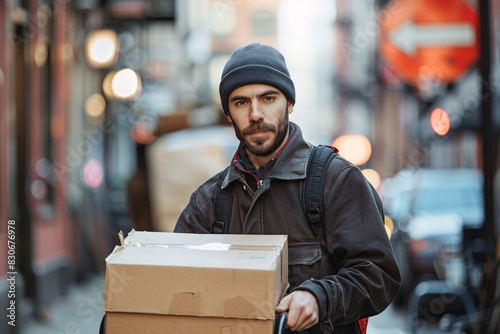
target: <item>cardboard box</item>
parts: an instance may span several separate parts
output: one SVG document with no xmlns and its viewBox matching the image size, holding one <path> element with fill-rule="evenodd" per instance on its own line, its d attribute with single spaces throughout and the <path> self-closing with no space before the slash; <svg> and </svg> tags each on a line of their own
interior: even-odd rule
<svg viewBox="0 0 500 334">
<path fill-rule="evenodd" d="M 233 318 L 211 317 L 199 317 L 181 316 L 161 315 L 130 313 L 119 313 L 114 312 L 106 314 L 106 334 L 136 334 L 140 333 L 157 334 L 262 334 L 272 334 L 274 329 L 274 319 L 269 319 L 265 320 Z"/>
<path fill-rule="evenodd" d="M 115 313 L 134 314 L 135 318 L 140 317 L 168 323 L 175 327 L 187 324 L 180 318 L 186 318 L 191 324 L 196 318 L 196 326 L 220 325 L 229 321 L 235 327 L 239 320 L 262 320 L 256 324 L 272 323 L 275 316 L 275 307 L 288 287 L 288 260 L 287 237 L 283 235 L 227 235 L 205 234 L 183 234 L 164 232 L 133 232 L 106 258 L 106 270 L 104 308 L 112 320 L 123 316 Z M 163 315 L 159 319 L 152 315 Z M 110 320 L 112 324 L 121 322 Z"/>
</svg>

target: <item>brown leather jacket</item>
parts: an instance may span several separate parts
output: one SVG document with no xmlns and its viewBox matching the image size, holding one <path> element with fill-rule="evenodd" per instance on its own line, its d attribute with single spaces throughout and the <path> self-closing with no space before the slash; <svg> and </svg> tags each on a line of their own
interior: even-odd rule
<svg viewBox="0 0 500 334">
<path fill-rule="evenodd" d="M 246 182 L 245 172 L 232 163 L 222 184 L 223 188 L 231 187 L 232 197 L 230 223 L 223 233 L 238 234 L 288 234 L 289 258 L 289 276 L 290 290 L 299 289 L 310 291 L 317 299 L 320 309 L 320 323 L 334 326 L 334 333 L 358 333 L 356 321 L 361 318 L 372 316 L 382 312 L 392 301 L 400 286 L 400 273 L 383 222 L 383 209 L 379 197 L 358 168 L 339 156 L 335 157 L 328 168 L 324 183 L 324 222 L 327 259 L 322 258 L 321 247 L 303 214 L 302 191 L 309 156 L 313 146 L 304 140 L 300 128 L 295 124 L 295 130 L 270 171 L 255 192 Z M 194 191 L 187 206 L 179 217 L 174 232 L 195 233 L 212 233 L 215 220 L 214 199 L 219 173 L 207 181 Z M 317 327 L 308 333 L 321 333 Z"/>
</svg>

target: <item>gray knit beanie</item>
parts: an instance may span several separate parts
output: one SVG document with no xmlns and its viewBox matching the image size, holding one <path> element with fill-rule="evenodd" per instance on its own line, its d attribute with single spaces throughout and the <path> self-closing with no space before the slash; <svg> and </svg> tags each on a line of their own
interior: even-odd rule
<svg viewBox="0 0 500 334">
<path fill-rule="evenodd" d="M 252 43 L 235 50 L 223 69 L 219 90 L 223 111 L 226 116 L 229 116 L 228 100 L 230 95 L 236 88 L 250 84 L 266 84 L 274 87 L 278 89 L 286 96 L 287 100 L 295 102 L 295 90 L 293 81 L 292 81 L 283 56 L 278 50 L 270 46 L 257 43 Z"/>
</svg>

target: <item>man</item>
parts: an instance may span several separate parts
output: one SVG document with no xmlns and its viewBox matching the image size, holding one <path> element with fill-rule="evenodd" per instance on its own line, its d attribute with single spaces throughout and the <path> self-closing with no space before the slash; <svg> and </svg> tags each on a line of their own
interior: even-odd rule
<svg viewBox="0 0 500 334">
<path fill-rule="evenodd" d="M 380 313 L 390 304 L 400 286 L 400 274 L 383 224 L 383 211 L 379 197 L 357 167 L 337 155 L 327 167 L 324 188 L 324 226 L 326 246 L 323 251 L 305 217 L 302 207 L 302 186 L 306 177 L 306 169 L 313 146 L 304 140 L 299 126 L 289 121 L 288 115 L 293 112 L 295 101 L 295 89 L 282 54 L 272 47 L 255 43 L 236 49 L 224 68 L 219 89 L 223 111 L 233 126 L 240 143 L 221 186 L 231 192 L 230 222 L 222 232 L 233 234 L 287 234 L 289 244 L 289 293 L 278 305 L 277 312 L 288 312 L 287 327 L 290 331 L 306 333 L 359 333 L 357 320 Z M 220 172 L 194 191 L 187 206 L 181 214 L 174 231 L 188 233 L 213 233 L 216 219 L 214 201 Z"/>
</svg>

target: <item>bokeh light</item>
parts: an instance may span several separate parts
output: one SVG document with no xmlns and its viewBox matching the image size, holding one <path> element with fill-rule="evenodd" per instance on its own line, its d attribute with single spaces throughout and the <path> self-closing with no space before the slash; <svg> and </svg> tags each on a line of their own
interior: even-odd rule
<svg viewBox="0 0 500 334">
<path fill-rule="evenodd" d="M 116 73 L 116 71 L 112 71 L 108 73 L 107 73 L 104 79 L 103 78 L 103 82 L 102 86 L 104 94 L 107 99 L 111 100 L 115 98 L 112 88 L 112 82 L 113 78 Z"/>
<path fill-rule="evenodd" d="M 96 160 L 92 159 L 85 164 L 83 170 L 83 175 L 82 175 L 84 183 L 88 186 L 92 188 L 96 188 L 102 183 L 104 175 L 103 168 L 101 164 Z"/>
<path fill-rule="evenodd" d="M 137 121 L 133 126 L 131 130 L 131 134 L 133 139 L 138 143 L 143 144 L 148 144 L 154 141 L 155 137 L 155 129 L 154 125 L 150 122 L 144 121 Z"/>
<path fill-rule="evenodd" d="M 384 217 L 384 225 L 389 238 L 391 238 L 393 230 L 394 230 L 394 223 L 390 217 L 386 215 Z"/>
<path fill-rule="evenodd" d="M 444 109 L 440 108 L 436 108 L 431 112 L 430 117 L 430 123 L 432 128 L 434 132 L 440 136 L 444 136 L 449 132 L 450 128 L 450 118 L 448 114 Z"/>
<path fill-rule="evenodd" d="M 96 93 L 88 97 L 85 102 L 85 111 L 88 116 L 93 117 L 98 117 L 102 115 L 103 115 L 106 106 L 106 102 L 104 98 L 101 94 Z"/>
<path fill-rule="evenodd" d="M 358 166 L 365 164 L 371 157 L 372 149 L 371 143 L 367 137 L 363 135 L 351 134 L 353 135 L 344 135 L 337 138 L 333 141 L 332 146 L 336 147 L 339 151 L 339 154 L 348 160 L 352 163 Z"/>
<path fill-rule="evenodd" d="M 381 178 L 378 172 L 372 169 L 363 169 L 362 172 L 363 174 L 373 187 L 374 189 L 378 189 L 381 183 Z"/>
<path fill-rule="evenodd" d="M 111 81 L 111 86 L 113 94 L 115 97 L 123 99 L 134 99 L 140 94 L 141 90 L 141 81 L 139 75 L 133 70 L 129 68 L 125 68 L 115 73 Z"/>
<path fill-rule="evenodd" d="M 95 68 L 105 68 L 114 64 L 117 60 L 119 44 L 118 38 L 116 32 L 107 29 L 105 30 L 98 30 L 93 32 L 87 37 L 86 46 L 86 58 L 89 65 Z"/>
</svg>

